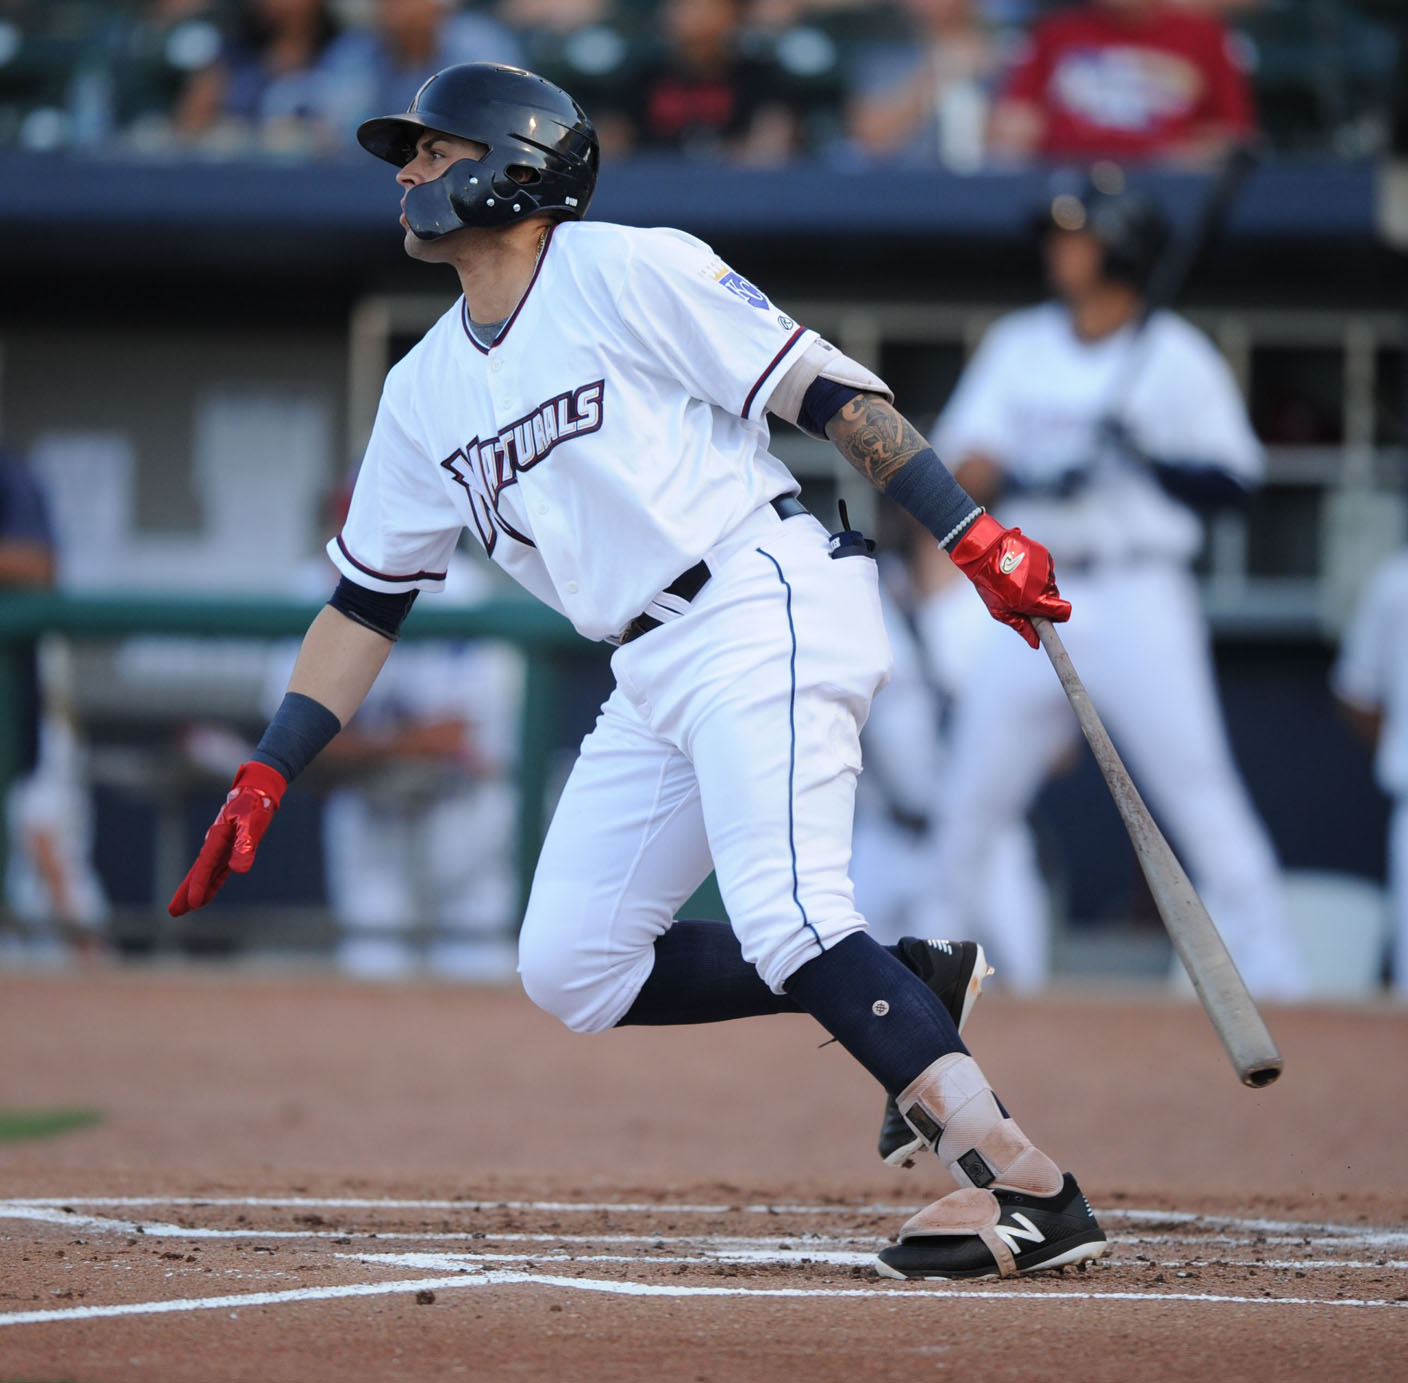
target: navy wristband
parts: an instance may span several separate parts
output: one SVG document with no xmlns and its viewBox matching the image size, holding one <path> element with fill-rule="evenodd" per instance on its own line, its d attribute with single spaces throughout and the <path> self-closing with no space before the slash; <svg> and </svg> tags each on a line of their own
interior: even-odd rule
<svg viewBox="0 0 1408 1383">
<path fill-rule="evenodd" d="M 288 692 L 269 724 L 251 758 L 274 769 L 291 782 L 341 730 L 341 723 L 333 712 L 313 698 L 298 693 Z"/>
<path fill-rule="evenodd" d="M 926 448 L 915 455 L 892 476 L 883 492 L 925 526 L 945 548 L 954 543 L 982 510 L 954 478 L 932 448 Z"/>
</svg>

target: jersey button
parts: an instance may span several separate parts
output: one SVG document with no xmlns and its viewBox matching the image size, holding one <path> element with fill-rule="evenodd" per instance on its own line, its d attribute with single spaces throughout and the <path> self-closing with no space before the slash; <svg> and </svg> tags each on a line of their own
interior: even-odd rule
<svg viewBox="0 0 1408 1383">
<path fill-rule="evenodd" d="M 574 581 L 568 581 L 565 586 L 566 592 L 570 594 L 576 594 L 579 589 L 578 583 Z"/>
<path fill-rule="evenodd" d="M 539 516 L 549 514 L 549 505 L 543 501 L 538 501 L 535 506 L 535 511 Z"/>
<path fill-rule="evenodd" d="M 490 363 L 490 370 L 496 373 L 501 371 L 503 367 L 503 361 L 499 358 L 493 358 Z"/>
</svg>

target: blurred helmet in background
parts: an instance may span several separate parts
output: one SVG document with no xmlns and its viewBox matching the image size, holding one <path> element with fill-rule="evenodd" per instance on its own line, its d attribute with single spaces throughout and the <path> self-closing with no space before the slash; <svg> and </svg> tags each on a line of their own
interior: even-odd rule
<svg viewBox="0 0 1408 1383">
<path fill-rule="evenodd" d="M 1087 233 L 1103 248 L 1102 269 L 1104 276 L 1143 291 L 1169 237 L 1169 222 L 1155 200 L 1146 193 L 1126 188 L 1122 170 L 1112 163 L 1099 163 L 1083 175 L 1059 174 L 1054 178 L 1050 200 L 1037 217 L 1037 229 L 1043 236 L 1055 231 Z"/>
</svg>

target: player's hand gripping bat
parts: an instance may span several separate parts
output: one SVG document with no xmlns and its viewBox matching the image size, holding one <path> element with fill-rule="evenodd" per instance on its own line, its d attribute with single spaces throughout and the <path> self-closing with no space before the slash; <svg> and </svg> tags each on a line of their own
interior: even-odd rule
<svg viewBox="0 0 1408 1383">
<path fill-rule="evenodd" d="M 1134 785 L 1084 687 L 1051 621 L 1037 615 L 1030 620 L 1061 682 L 1126 827 L 1161 918 L 1198 995 L 1243 1084 L 1259 1089 L 1277 1079 L 1283 1068 L 1282 1056 L 1204 905 Z"/>
</svg>

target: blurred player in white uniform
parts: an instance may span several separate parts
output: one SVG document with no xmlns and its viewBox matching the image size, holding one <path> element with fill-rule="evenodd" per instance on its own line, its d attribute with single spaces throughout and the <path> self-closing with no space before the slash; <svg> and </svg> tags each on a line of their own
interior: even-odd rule
<svg viewBox="0 0 1408 1383">
<path fill-rule="evenodd" d="M 768 411 L 828 441 L 945 546 L 995 617 L 1037 648 L 1033 617 L 1067 619 L 1045 548 L 984 514 L 892 404 L 886 384 L 803 327 L 694 237 L 581 220 L 595 185 L 600 146 L 586 113 L 560 88 L 520 69 L 469 63 L 432 77 L 406 112 L 364 123 L 362 145 L 397 167 L 407 254 L 455 270 L 464 295 L 389 374 L 345 528 L 329 550 L 343 577 L 307 633 L 287 692 L 169 907 L 177 915 L 208 902 L 232 869 L 247 870 L 289 781 L 335 738 L 380 672 L 416 592 L 439 590 L 461 531 L 472 527 L 495 562 L 589 638 L 612 641 L 615 685 L 573 768 L 546 835 L 519 939 L 519 968 L 528 997 L 579 1033 L 625 1025 L 696 1024 L 776 1012 L 809 1012 L 880 1082 L 908 1123 L 915 1146 L 932 1148 L 959 1188 L 914 1217 L 879 1258 L 880 1271 L 899 1277 L 1005 1276 L 1085 1261 L 1102 1253 L 1105 1238 L 1076 1184 L 1010 1118 L 959 1037 L 974 956 L 960 943 L 919 964 L 870 938 L 847 877 L 861 726 L 891 667 L 873 562 L 858 532 L 828 532 L 796 499 L 797 482 L 769 449 Z M 713 865 L 731 925 L 674 919 Z"/>
<path fill-rule="evenodd" d="M 1388 880 L 1394 920 L 1390 977 L 1392 990 L 1398 1000 L 1408 1002 L 1408 552 L 1399 552 L 1373 572 L 1357 606 L 1332 673 L 1332 688 L 1356 727 L 1375 747 L 1375 777 L 1393 803 L 1388 842 Z"/>
<path fill-rule="evenodd" d="M 348 726 L 319 761 L 332 785 L 323 801 L 322 828 L 325 885 L 339 935 L 336 954 L 339 967 L 356 978 L 395 979 L 423 969 L 446 979 L 499 979 L 512 972 L 517 879 L 514 843 L 517 798 L 511 775 L 516 754 L 523 665 L 514 649 L 490 641 L 418 640 L 408 643 L 386 667 Z M 483 566 L 457 553 L 448 563 L 443 598 L 469 607 L 488 598 L 493 584 Z M 321 553 L 296 572 L 291 592 L 311 600 L 324 595 L 337 573 Z M 270 660 L 265 709 L 276 711 L 297 656 L 297 644 L 281 647 Z M 345 518 L 350 491 L 333 499 L 334 533 Z"/>
<path fill-rule="evenodd" d="M 20 738 L 20 768 L 4 799 L 8 839 L 5 902 L 34 935 L 28 950 L 32 959 L 59 959 L 68 946 L 87 958 L 101 950 L 101 933 L 109 917 L 109 905 L 92 861 L 93 837 L 92 807 L 86 767 L 86 752 L 77 721 L 68 644 L 53 634 L 45 639 L 17 646 L 13 653 L 18 689 L 14 733 Z M 0 591 L 37 591 L 53 585 L 56 563 L 55 541 L 46 497 L 36 477 L 20 458 L 0 449 Z"/>
<path fill-rule="evenodd" d="M 1004 637 L 1001 627 L 988 618 L 954 567 L 908 519 L 896 542 L 886 541 L 880 562 L 882 607 L 895 663 L 890 683 L 874 704 L 861 738 L 866 769 L 858 786 L 852 867 L 857 903 L 878 940 L 896 942 L 906 935 L 943 936 L 943 887 L 936 872 L 937 818 L 947 792 L 948 726 L 951 708 L 989 636 Z M 1001 985 L 1021 992 L 1041 985 L 1048 972 L 1045 886 L 1038 868 L 1035 840 L 1025 818 L 1015 817 L 987 851 L 984 874 L 972 890 L 975 906 L 970 933 L 988 947 Z"/>
<path fill-rule="evenodd" d="M 1043 225 L 1047 270 L 1056 300 L 1006 316 L 991 327 L 935 426 L 934 444 L 975 498 L 994 505 L 1003 522 L 1042 533 L 1077 612 L 1063 638 L 1092 696 L 1195 881 L 1250 988 L 1262 997 L 1289 999 L 1304 995 L 1306 978 L 1285 926 L 1277 860 L 1232 761 L 1216 695 L 1207 630 L 1189 565 L 1203 538 L 1202 513 L 1243 499 L 1260 480 L 1264 460 L 1229 369 L 1206 337 L 1171 311 L 1155 312 L 1136 348 L 1141 288 L 1166 235 L 1153 202 L 1134 192 L 1103 192 L 1089 185 L 1054 197 Z M 993 840 L 1026 810 L 1054 764 L 1078 736 L 1076 721 L 1050 668 L 1014 656 L 1002 641 L 988 641 L 957 705 L 937 872 L 943 936 L 970 935 L 974 890 Z M 1138 368 L 1113 397 L 1132 348 L 1143 352 Z"/>
</svg>

